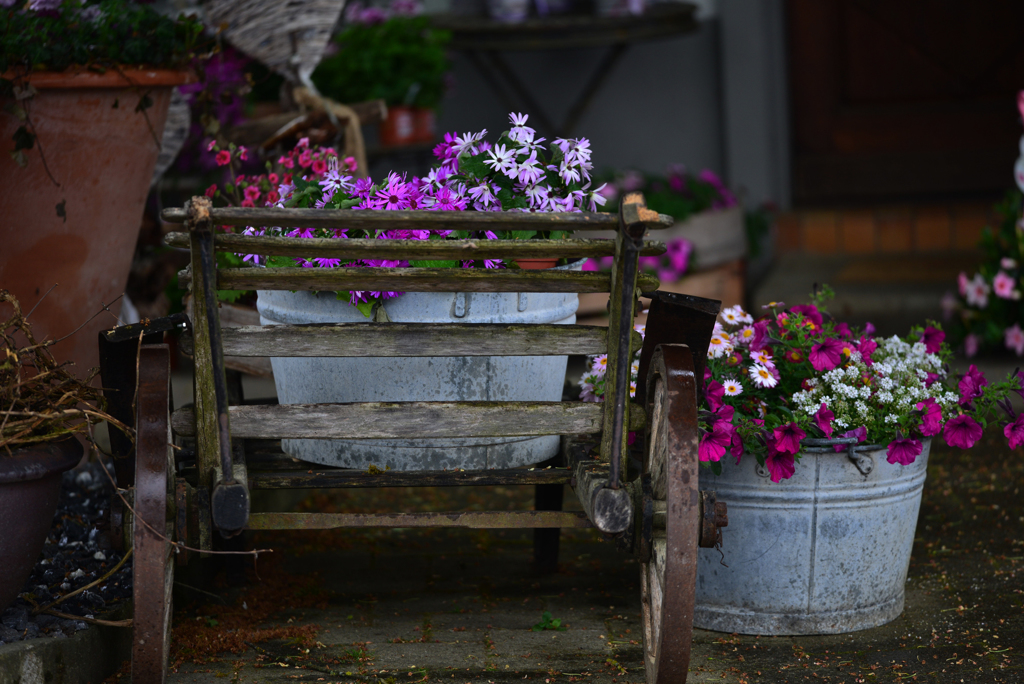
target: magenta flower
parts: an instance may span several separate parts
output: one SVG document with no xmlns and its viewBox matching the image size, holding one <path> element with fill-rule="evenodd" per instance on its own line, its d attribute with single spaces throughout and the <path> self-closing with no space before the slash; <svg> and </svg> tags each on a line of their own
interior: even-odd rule
<svg viewBox="0 0 1024 684">
<path fill-rule="evenodd" d="M 705 433 L 701 438 L 698 451 L 699 453 L 699 460 L 703 462 L 714 461 L 719 461 L 731 443 L 734 430 L 731 425 L 723 421 L 717 421 L 714 425 L 711 431 Z"/>
<path fill-rule="evenodd" d="M 923 436 L 928 437 L 936 435 L 941 431 L 942 423 L 942 409 L 937 403 L 934 398 L 929 397 L 921 402 L 917 403 L 915 408 L 923 412 L 922 421 L 919 430 Z"/>
<path fill-rule="evenodd" d="M 972 447 L 982 436 L 983 430 L 980 424 L 968 415 L 959 415 L 946 422 L 944 429 L 944 438 L 947 444 L 955 447 L 967 449 Z"/>
<path fill-rule="evenodd" d="M 789 310 L 791 313 L 804 315 L 804 318 L 812 322 L 817 326 L 821 326 L 823 322 L 822 316 L 818 308 L 812 304 L 792 306 Z"/>
<path fill-rule="evenodd" d="M 852 337 L 852 334 L 846 322 L 840 322 L 834 326 L 834 332 L 842 337 L 847 338 Z"/>
<path fill-rule="evenodd" d="M 791 454 L 796 454 L 800 449 L 800 441 L 806 437 L 806 433 L 793 422 L 774 429 L 773 434 L 775 448 L 780 452 Z"/>
<path fill-rule="evenodd" d="M 732 436 L 730 451 L 731 455 L 734 457 L 737 465 L 739 464 L 744 453 L 744 446 L 739 432 L 734 430 Z"/>
<path fill-rule="evenodd" d="M 795 471 L 795 462 L 794 455 L 790 453 L 785 453 L 777 450 L 773 441 L 768 441 L 769 452 L 765 460 L 765 465 L 769 471 L 771 481 L 777 483 L 784 479 L 788 479 L 792 477 Z"/>
<path fill-rule="evenodd" d="M 1016 417 L 1015 421 L 1004 426 L 1004 435 L 1008 440 L 1010 448 L 1014 449 L 1024 443 L 1024 412 Z"/>
<path fill-rule="evenodd" d="M 862 443 L 866 440 L 867 432 L 865 426 L 861 426 L 855 429 L 845 432 L 836 436 L 839 438 L 856 438 L 858 443 Z M 834 451 L 838 453 L 847 450 L 848 446 L 846 445 L 834 445 Z"/>
<path fill-rule="evenodd" d="M 840 364 L 842 353 L 842 345 L 839 340 L 832 338 L 827 338 L 820 343 L 812 345 L 809 355 L 809 359 L 814 369 L 818 371 L 828 371 L 833 369 Z"/>
<path fill-rule="evenodd" d="M 981 396 L 983 392 L 982 388 L 989 384 L 983 373 L 977 369 L 975 365 L 971 364 L 967 372 L 961 379 L 958 386 L 961 396 L 958 403 L 962 405 L 968 404 L 975 398 Z"/>
<path fill-rule="evenodd" d="M 752 351 L 758 351 L 767 347 L 769 342 L 768 327 L 768 321 L 764 319 L 756 321 L 753 325 L 753 335 L 749 341 L 748 348 Z"/>
<path fill-rule="evenodd" d="M 401 210 L 410 208 L 410 190 L 406 183 L 401 180 L 396 174 L 391 174 L 387 180 L 387 184 L 378 191 L 375 195 L 378 202 L 378 208 L 382 210 Z"/>
<path fill-rule="evenodd" d="M 821 406 L 814 416 L 815 423 L 824 433 L 827 438 L 831 438 L 833 431 L 832 422 L 834 418 L 834 414 L 829 410 L 824 402 L 821 405 Z"/>
<path fill-rule="evenodd" d="M 905 466 L 913 463 L 918 455 L 922 452 L 923 447 L 920 441 L 908 438 L 894 440 L 888 446 L 887 451 L 888 455 L 887 460 L 890 464 L 894 464 L 898 463 Z"/>
<path fill-rule="evenodd" d="M 227 150 L 220 150 L 216 155 L 215 159 L 218 166 L 223 166 L 229 164 L 231 160 L 231 153 Z"/>
<path fill-rule="evenodd" d="M 712 411 L 717 411 L 722 405 L 722 399 L 724 395 L 724 386 L 713 379 L 711 382 L 707 384 L 705 391 L 705 396 L 709 406 Z"/>
<path fill-rule="evenodd" d="M 945 332 L 929 325 L 923 332 L 920 340 L 925 344 L 927 353 L 932 354 L 938 353 L 941 349 L 941 345 L 945 338 Z"/>
<path fill-rule="evenodd" d="M 981 341 L 979 337 L 973 333 L 966 335 L 964 342 L 964 353 L 968 358 L 972 358 L 977 355 Z"/>
</svg>

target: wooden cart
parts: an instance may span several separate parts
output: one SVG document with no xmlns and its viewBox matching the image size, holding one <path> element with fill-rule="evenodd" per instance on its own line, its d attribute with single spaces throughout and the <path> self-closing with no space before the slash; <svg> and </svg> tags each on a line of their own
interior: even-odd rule
<svg viewBox="0 0 1024 684">
<path fill-rule="evenodd" d="M 663 253 L 663 244 L 643 241 L 647 230 L 667 226 L 672 220 L 647 209 L 639 193 L 625 197 L 619 214 L 385 212 L 212 208 L 207 198 L 193 198 L 183 210 L 165 210 L 165 220 L 184 223 L 186 232 L 169 235 L 168 243 L 191 247 L 192 265 L 182 276 L 191 283 L 195 313 L 116 329 L 101 336 L 102 371 L 114 412 L 137 425 L 136 443 L 114 443 L 118 484 L 133 488 L 133 507 L 115 506 L 115 526 L 134 549 L 133 682 L 164 682 L 168 651 L 173 566 L 195 555 L 175 545 L 212 550 L 217 537 L 230 537 L 248 529 L 446 526 L 484 528 L 535 528 L 537 562 L 554 567 L 560 527 L 596 527 L 640 560 L 645 664 L 648 683 L 685 683 L 689 662 L 698 546 L 714 546 L 726 521 L 724 505 L 698 490 L 698 391 L 719 302 L 656 291 L 657 280 L 638 273 L 638 255 Z M 435 402 L 230 406 L 223 356 L 413 356 L 425 356 L 512 355 L 608 354 L 606 402 Z M 370 290 L 469 292 L 610 292 L 610 326 L 374 323 L 227 328 L 219 326 L 215 289 Z M 323 467 L 281 470 L 290 460 L 271 439 L 312 437 L 337 439 L 525 436 L 563 434 L 560 468 L 369 473 Z M 254 489 L 494 485 L 537 485 L 537 511 L 400 512 L 396 514 L 250 513 L 250 494 Z M 429 259 L 616 256 L 613 273 L 495 269 L 216 269 L 214 251 L 351 258 Z M 218 225 L 391 228 L 398 222 L 406 229 L 567 230 L 617 225 L 616 240 L 322 240 L 245 236 L 214 230 Z M 195 360 L 194 406 L 168 413 L 169 363 L 162 332 L 186 322 L 182 343 Z M 635 402 L 629 396 L 629 365 L 642 340 L 632 327 L 638 293 L 652 298 Z M 568 482 L 586 513 L 561 511 L 561 493 Z M 630 453 L 628 432 L 644 434 Z"/>
</svg>

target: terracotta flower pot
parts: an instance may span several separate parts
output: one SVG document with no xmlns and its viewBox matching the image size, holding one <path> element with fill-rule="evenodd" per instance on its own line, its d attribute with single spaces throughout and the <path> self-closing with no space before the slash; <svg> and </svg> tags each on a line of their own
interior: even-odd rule
<svg viewBox="0 0 1024 684">
<path fill-rule="evenodd" d="M 25 153 L 29 163 L 23 169 L 6 153 L 0 156 L 0 213 L 3 217 L 0 256 L 0 286 L 11 291 L 28 310 L 39 304 L 30 317 L 37 340 L 67 336 L 124 292 L 173 87 L 188 82 L 191 72 L 160 70 L 128 70 L 98 74 L 90 72 L 32 73 L 26 79 L 38 93 L 19 103 L 26 109 L 38 142 Z M 51 350 L 58 361 L 75 361 L 75 373 L 81 377 L 98 364 L 97 332 L 116 324 L 113 316 L 104 312 Z M 0 136 L 13 151 L 12 137 L 22 122 L 8 111 L 0 115 Z M 144 93 L 154 102 L 143 114 L 135 111 Z M 40 146 L 48 167 L 59 187 L 49 178 L 40 156 Z M 121 312 L 119 301 L 110 307 L 113 314 Z M 57 215 L 60 203 L 67 218 Z"/>
<path fill-rule="evenodd" d="M 414 137 L 416 142 L 430 142 L 434 140 L 436 136 L 436 118 L 434 110 L 426 108 L 418 107 L 414 109 Z"/>
<path fill-rule="evenodd" d="M 379 141 L 382 146 L 389 147 L 408 145 L 416 140 L 416 118 L 414 109 L 406 106 L 389 106 L 387 118 L 379 124 Z"/>
<path fill-rule="evenodd" d="M 51 526 L 58 502 L 61 482 L 61 473 L 75 466 L 81 458 L 83 451 L 78 441 L 72 437 L 60 441 L 14 450 L 12 455 L 0 454 L 0 569 L 0 613 L 4 610 L 21 591 L 37 561 Z"/>
<path fill-rule="evenodd" d="M 521 269 L 528 270 L 541 270 L 555 267 L 559 259 L 549 259 L 539 258 L 537 259 L 516 259 L 515 262 Z"/>
</svg>

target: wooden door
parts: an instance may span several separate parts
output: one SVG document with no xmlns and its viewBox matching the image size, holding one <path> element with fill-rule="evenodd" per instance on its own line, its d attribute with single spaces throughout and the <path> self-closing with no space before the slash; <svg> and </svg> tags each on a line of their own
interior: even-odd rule
<svg viewBox="0 0 1024 684">
<path fill-rule="evenodd" d="M 1024 2 L 1016 0 L 788 0 L 788 16 L 793 139 L 793 198 L 796 203 L 809 204 L 866 200 L 995 195 L 1013 186 L 1013 165 L 1023 129 L 1016 106 L 1016 92 L 1024 88 Z"/>
</svg>

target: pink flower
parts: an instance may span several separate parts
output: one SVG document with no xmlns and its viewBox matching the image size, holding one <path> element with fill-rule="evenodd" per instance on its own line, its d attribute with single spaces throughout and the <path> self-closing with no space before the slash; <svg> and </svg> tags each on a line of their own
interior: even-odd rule
<svg viewBox="0 0 1024 684">
<path fill-rule="evenodd" d="M 298 164 L 303 168 L 308 168 L 312 163 L 312 152 L 307 148 L 299 155 Z"/>
<path fill-rule="evenodd" d="M 942 409 L 937 403 L 934 398 L 929 397 L 921 402 L 917 403 L 915 408 L 923 412 L 921 425 L 919 427 L 922 436 L 928 437 L 936 435 L 940 432 L 942 425 Z"/>
<path fill-rule="evenodd" d="M 890 464 L 894 464 L 898 463 L 905 466 L 913 463 L 921 452 L 923 447 L 920 441 L 908 438 L 894 440 L 888 446 L 887 451 L 888 455 L 887 460 Z"/>
<path fill-rule="evenodd" d="M 267 177 L 268 181 L 273 185 L 277 185 L 279 181 L 279 176 L 275 173 L 270 173 Z"/>
<path fill-rule="evenodd" d="M 240 146 L 236 149 L 238 149 L 239 155 L 239 159 L 244 161 L 248 159 L 247 154 L 247 150 L 245 146 Z"/>
<path fill-rule="evenodd" d="M 831 338 L 827 338 L 820 343 L 812 345 L 809 355 L 809 359 L 814 369 L 818 371 L 828 371 L 833 369 L 841 362 L 842 349 L 842 345 L 838 340 Z"/>
<path fill-rule="evenodd" d="M 350 156 L 344 158 L 343 163 L 346 168 L 349 172 L 353 172 L 357 170 L 358 164 L 355 158 Z"/>
<path fill-rule="evenodd" d="M 1015 284 L 1015 280 L 1010 276 L 1001 270 L 995 277 L 993 283 L 993 289 L 996 295 L 1004 299 L 1019 299 L 1020 295 L 1014 296 Z"/>
<path fill-rule="evenodd" d="M 977 355 L 980 343 L 980 338 L 972 333 L 966 336 L 964 340 L 964 350 L 965 354 L 968 358 L 972 358 Z"/>
<path fill-rule="evenodd" d="M 1004 334 L 1006 347 L 1015 351 L 1018 356 L 1024 355 L 1024 334 L 1019 323 L 1015 323 L 1013 326 L 1006 329 Z"/>
<path fill-rule="evenodd" d="M 960 272 L 957 279 L 958 285 L 959 295 L 966 298 L 969 280 L 965 272 Z"/>
<path fill-rule="evenodd" d="M 982 274 L 978 273 L 967 283 L 965 297 L 968 303 L 981 309 L 986 308 L 988 303 L 988 296 L 991 290 L 989 285 Z"/>
<path fill-rule="evenodd" d="M 267 193 L 267 197 L 266 199 L 267 205 L 274 205 L 280 200 L 280 196 L 276 190 L 271 190 Z"/>
<path fill-rule="evenodd" d="M 254 202 L 258 199 L 261 193 L 258 187 L 254 185 L 250 185 L 245 188 L 243 192 L 245 198 Z"/>
<path fill-rule="evenodd" d="M 217 191 L 217 184 L 213 184 L 207 188 L 205 192 L 205 195 L 210 198 L 214 197 Z"/>
<path fill-rule="evenodd" d="M 835 333 L 847 338 L 852 337 L 852 334 L 846 322 L 842 322 L 835 325 L 834 328 Z"/>
<path fill-rule="evenodd" d="M 775 448 L 780 452 L 791 454 L 796 454 L 800 449 L 800 442 L 807 434 L 793 422 L 774 429 L 773 434 Z"/>
<path fill-rule="evenodd" d="M 789 311 L 795 314 L 800 314 L 804 316 L 804 318 L 812 322 L 817 326 L 821 326 L 823 322 L 822 316 L 818 308 L 812 304 L 808 304 L 806 305 L 799 305 L 791 307 Z"/>
<path fill-rule="evenodd" d="M 1006 424 L 1004 428 L 1004 434 L 1008 440 L 1010 448 L 1014 449 L 1024 443 L 1024 412 L 1016 417 L 1014 422 Z"/>
<path fill-rule="evenodd" d="M 767 347 L 769 343 L 768 326 L 768 321 L 764 319 L 760 319 L 752 325 L 754 334 L 750 337 L 748 346 L 751 351 L 758 351 Z"/>
<path fill-rule="evenodd" d="M 706 385 L 705 396 L 710 409 L 713 411 L 717 411 L 722 405 L 722 399 L 724 395 L 724 386 L 716 381 L 713 380 Z"/>
<path fill-rule="evenodd" d="M 220 150 L 216 155 L 215 159 L 218 166 L 223 166 L 229 164 L 231 160 L 231 153 L 227 150 Z"/>
<path fill-rule="evenodd" d="M 240 206 L 245 207 L 254 207 L 255 205 L 253 201 L 249 199 L 245 199 L 242 201 Z"/>
<path fill-rule="evenodd" d="M 785 453 L 777 450 L 773 441 L 769 440 L 769 452 L 765 460 L 765 465 L 769 470 L 772 482 L 778 483 L 783 479 L 788 479 L 792 477 L 795 471 L 795 461 L 793 453 Z"/>
<path fill-rule="evenodd" d="M 699 460 L 703 462 L 714 461 L 719 461 L 731 443 L 733 430 L 729 424 L 724 421 L 717 421 L 714 425 L 711 431 L 705 433 L 701 438 L 698 451 L 699 453 Z"/>
<path fill-rule="evenodd" d="M 938 353 L 945 338 L 944 332 L 932 326 L 928 326 L 923 332 L 920 340 L 925 344 L 927 353 L 932 354 Z"/>
<path fill-rule="evenodd" d="M 857 439 L 857 443 L 861 443 L 866 440 L 867 432 L 865 426 L 861 426 L 853 430 L 848 431 L 836 436 L 840 438 L 853 438 Z M 846 445 L 834 445 L 834 451 L 838 453 L 847 450 L 848 446 Z"/>
<path fill-rule="evenodd" d="M 959 415 L 946 422 L 943 435 L 945 440 L 948 445 L 964 449 L 971 448 L 982 436 L 983 430 L 980 424 L 968 415 Z"/>
<path fill-rule="evenodd" d="M 983 373 L 977 369 L 976 365 L 970 364 L 968 371 L 961 379 L 958 386 L 961 396 L 958 402 L 960 405 L 968 404 L 975 398 L 981 396 L 982 392 L 982 388 L 989 384 Z"/>
<path fill-rule="evenodd" d="M 326 173 L 327 169 L 327 162 L 321 159 L 317 159 L 312 162 L 312 171 L 318 175 L 322 175 Z"/>
<path fill-rule="evenodd" d="M 821 406 L 814 416 L 815 423 L 823 432 L 827 438 L 831 438 L 833 431 L 832 422 L 834 418 L 834 414 L 829 410 L 824 402 L 821 405 Z"/>
</svg>

